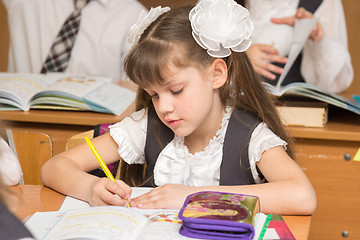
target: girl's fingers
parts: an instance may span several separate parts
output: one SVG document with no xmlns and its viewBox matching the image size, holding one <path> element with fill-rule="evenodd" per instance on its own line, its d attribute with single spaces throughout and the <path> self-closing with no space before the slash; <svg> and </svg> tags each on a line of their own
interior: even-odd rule
<svg viewBox="0 0 360 240">
<path fill-rule="evenodd" d="M 101 178 L 97 180 L 92 189 L 91 197 L 89 203 L 93 206 L 108 205 L 125 206 L 128 204 L 127 199 L 130 199 L 131 193 L 131 188 L 126 184 L 122 181 L 118 180 L 117 182 L 113 182 L 113 181 L 107 178 Z"/>
<path fill-rule="evenodd" d="M 273 45 L 263 44 L 258 44 L 259 46 L 259 50 L 264 53 L 268 55 L 278 55 L 278 53 L 277 49 L 272 46 Z"/>
<path fill-rule="evenodd" d="M 297 11 L 295 15 L 296 18 L 304 18 L 309 17 L 307 13 L 309 13 L 302 7 L 300 7 Z"/>
<path fill-rule="evenodd" d="M 266 60 L 267 60 L 271 62 L 281 63 L 285 64 L 288 60 L 288 58 L 287 57 L 283 57 L 278 55 L 271 55 L 267 56 Z"/>
<path fill-rule="evenodd" d="M 114 192 L 116 194 L 121 197 L 125 199 L 129 199 L 131 198 L 132 190 L 130 186 L 129 186 L 124 182 L 120 180 L 116 180 L 117 186 Z"/>
<path fill-rule="evenodd" d="M 317 25 L 318 23 L 318 28 L 316 40 L 318 42 L 320 42 L 323 37 L 324 31 L 321 23 L 318 22 Z"/>
<path fill-rule="evenodd" d="M 271 22 L 273 23 L 280 24 L 286 24 L 290 26 L 294 26 L 295 22 L 295 18 L 293 15 L 292 17 L 276 18 L 271 18 Z"/>
<path fill-rule="evenodd" d="M 154 189 L 149 192 L 131 200 L 130 205 L 131 207 L 148 208 L 159 208 L 159 203 L 161 202 L 162 195 L 155 189 Z M 158 207 L 156 207 L 157 205 Z"/>
</svg>

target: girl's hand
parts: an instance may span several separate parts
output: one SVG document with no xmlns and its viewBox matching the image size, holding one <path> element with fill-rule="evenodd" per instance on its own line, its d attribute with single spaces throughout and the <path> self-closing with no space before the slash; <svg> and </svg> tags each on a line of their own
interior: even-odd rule
<svg viewBox="0 0 360 240">
<path fill-rule="evenodd" d="M 290 26 L 294 26 L 295 24 L 295 20 L 297 19 L 308 18 L 312 18 L 315 16 L 310 12 L 308 11 L 301 7 L 301 8 L 298 9 L 294 16 L 287 17 L 281 18 L 272 18 L 271 21 L 272 23 L 281 24 L 286 24 Z M 320 42 L 323 36 L 323 28 L 319 21 L 317 22 L 309 37 L 311 40 L 315 41 Z"/>
<path fill-rule="evenodd" d="M 154 208 L 179 209 L 182 207 L 186 197 L 192 193 L 196 192 L 195 188 L 182 185 L 172 184 L 167 184 L 162 186 L 161 186 L 151 190 L 151 191 L 138 197 L 131 200 L 130 205 L 132 207 L 134 207 L 150 209 Z"/>
<path fill-rule="evenodd" d="M 123 206 L 127 206 L 129 200 L 131 196 L 131 188 L 126 184 L 122 181 L 116 179 L 116 183 L 111 180 L 107 178 L 99 178 L 95 180 L 92 186 L 89 198 L 89 204 L 92 206 L 110 205 Z"/>
<path fill-rule="evenodd" d="M 254 45 L 250 46 L 248 50 L 246 51 L 251 61 L 256 72 L 265 77 L 272 80 L 275 80 L 276 76 L 275 74 L 281 74 L 283 70 L 283 68 L 282 68 L 271 63 L 271 62 L 284 63 L 284 65 L 287 61 L 287 59 L 288 58 L 279 56 L 278 52 L 273 46 L 264 44 L 252 44 Z"/>
</svg>

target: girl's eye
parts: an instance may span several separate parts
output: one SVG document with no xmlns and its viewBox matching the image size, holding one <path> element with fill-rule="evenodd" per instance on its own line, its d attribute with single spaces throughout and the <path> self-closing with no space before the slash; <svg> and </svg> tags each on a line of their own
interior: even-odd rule
<svg viewBox="0 0 360 240">
<path fill-rule="evenodd" d="M 183 92 L 183 88 L 180 88 L 182 89 L 175 91 L 173 91 L 171 92 L 175 95 L 177 95 Z"/>
</svg>

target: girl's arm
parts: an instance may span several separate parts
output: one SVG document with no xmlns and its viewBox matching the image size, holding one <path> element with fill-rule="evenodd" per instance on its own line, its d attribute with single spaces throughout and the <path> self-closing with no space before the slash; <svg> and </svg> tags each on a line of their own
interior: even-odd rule
<svg viewBox="0 0 360 240">
<path fill-rule="evenodd" d="M 169 184 L 156 188 L 148 193 L 131 201 L 131 206 L 138 206 L 142 208 L 180 208 L 185 200 L 186 196 L 192 193 L 200 191 L 214 191 L 231 192 L 243 194 L 255 195 L 260 198 L 261 211 L 266 213 L 290 215 L 308 215 L 314 213 L 316 206 L 316 196 L 313 187 L 302 170 L 287 154 L 282 147 L 274 147 L 263 153 L 261 160 L 257 163 L 259 168 L 268 181 L 268 183 L 261 184 L 234 186 L 217 186 L 195 187 L 189 187 L 181 185 L 175 185 Z"/>
<path fill-rule="evenodd" d="M 79 146 L 59 154 L 47 161 L 43 166 L 41 170 L 41 179 L 43 184 L 66 195 L 72 196 L 89 202 L 92 205 L 124 205 L 128 203 L 124 199 L 129 199 L 131 194 L 131 188 L 123 182 L 118 180 L 116 183 L 106 178 L 100 178 L 86 173 L 100 167 L 96 159 L 86 143 L 79 145 Z M 106 164 L 109 164 L 119 159 L 117 151 L 118 146 L 117 145 L 112 138 L 109 133 L 108 133 L 91 140 Z M 119 198 L 115 196 L 115 195 L 121 196 Z"/>
</svg>

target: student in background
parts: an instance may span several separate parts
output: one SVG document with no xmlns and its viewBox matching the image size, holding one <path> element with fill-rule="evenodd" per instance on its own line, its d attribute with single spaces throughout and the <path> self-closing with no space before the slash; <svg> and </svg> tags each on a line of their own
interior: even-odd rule
<svg viewBox="0 0 360 240">
<path fill-rule="evenodd" d="M 80 27 L 73 47 L 71 51 L 71 57 L 65 72 L 72 74 L 110 77 L 114 80 L 122 80 L 126 78 L 123 69 L 123 60 L 129 49 L 129 45 L 127 41 L 127 34 L 129 29 L 137 20 L 141 11 L 146 8 L 135 0 L 91 0 L 81 11 Z M 10 44 L 8 72 L 29 73 L 40 73 L 44 62 L 48 55 L 55 38 L 66 19 L 74 10 L 74 0 L 19 0 L 15 1 L 11 0 L 2 0 L 7 10 L 10 35 Z"/>
<path fill-rule="evenodd" d="M 2 177 L 2 172 L 0 172 L 0 239 L 13 240 L 27 240 L 34 239 L 32 235 L 29 231 L 23 224 L 11 211 L 11 204 L 14 198 L 18 197 L 2 182 L 3 175 Z"/>
<path fill-rule="evenodd" d="M 4 130 L 0 130 L 0 174 L 2 178 L 1 180 L 7 185 L 9 186 L 16 185 L 20 182 L 23 175 L 21 167 L 18 158 L 10 147 L 6 140 L 6 134 Z"/>
<path fill-rule="evenodd" d="M 270 0 L 266 1 L 262 0 L 257 0 L 245 1 L 237 0 L 237 2 L 246 6 L 250 13 L 250 16 L 254 24 L 254 33 L 252 36 L 252 45 L 247 51 L 256 71 L 267 79 L 271 83 L 276 84 L 279 75 L 282 71 L 283 64 L 286 63 L 289 48 L 292 37 L 292 27 L 296 19 L 317 17 L 319 21 L 306 43 L 301 56 L 296 61 L 284 81 L 283 85 L 293 82 L 305 82 L 313 84 L 332 92 L 337 93 L 344 91 L 349 87 L 353 79 L 353 70 L 350 55 L 348 49 L 346 25 L 343 8 L 341 0 Z"/>
<path fill-rule="evenodd" d="M 171 10 L 167 8 L 155 8 L 132 28 L 130 40 L 134 45 L 125 61 L 126 72 L 130 79 L 142 88 L 138 93 L 138 111 L 117 124 L 110 126 L 110 132 L 93 139 L 93 143 L 107 165 L 121 158 L 129 164 L 142 164 L 146 162 L 147 166 L 143 185 L 156 187 L 148 193 L 130 201 L 130 206 L 142 208 L 180 208 L 188 195 L 195 192 L 206 190 L 241 193 L 259 196 L 262 210 L 267 213 L 292 214 L 310 214 L 315 210 L 316 198 L 312 185 L 302 170 L 291 157 L 291 142 L 278 116 L 272 99 L 255 72 L 245 52 L 249 45 L 251 32 L 248 27 L 251 23 L 247 10 L 231 0 L 218 1 L 202 0 L 194 8 L 187 6 Z M 117 184 L 111 180 L 90 175 L 86 172 L 98 168 L 98 163 L 87 145 L 83 144 L 52 158 L 43 165 L 41 173 L 42 183 L 58 191 L 87 201 L 92 205 L 125 205 L 131 194 L 131 188 L 123 182 L 118 180 Z M 234 26 L 231 30 L 224 26 Z"/>
</svg>

